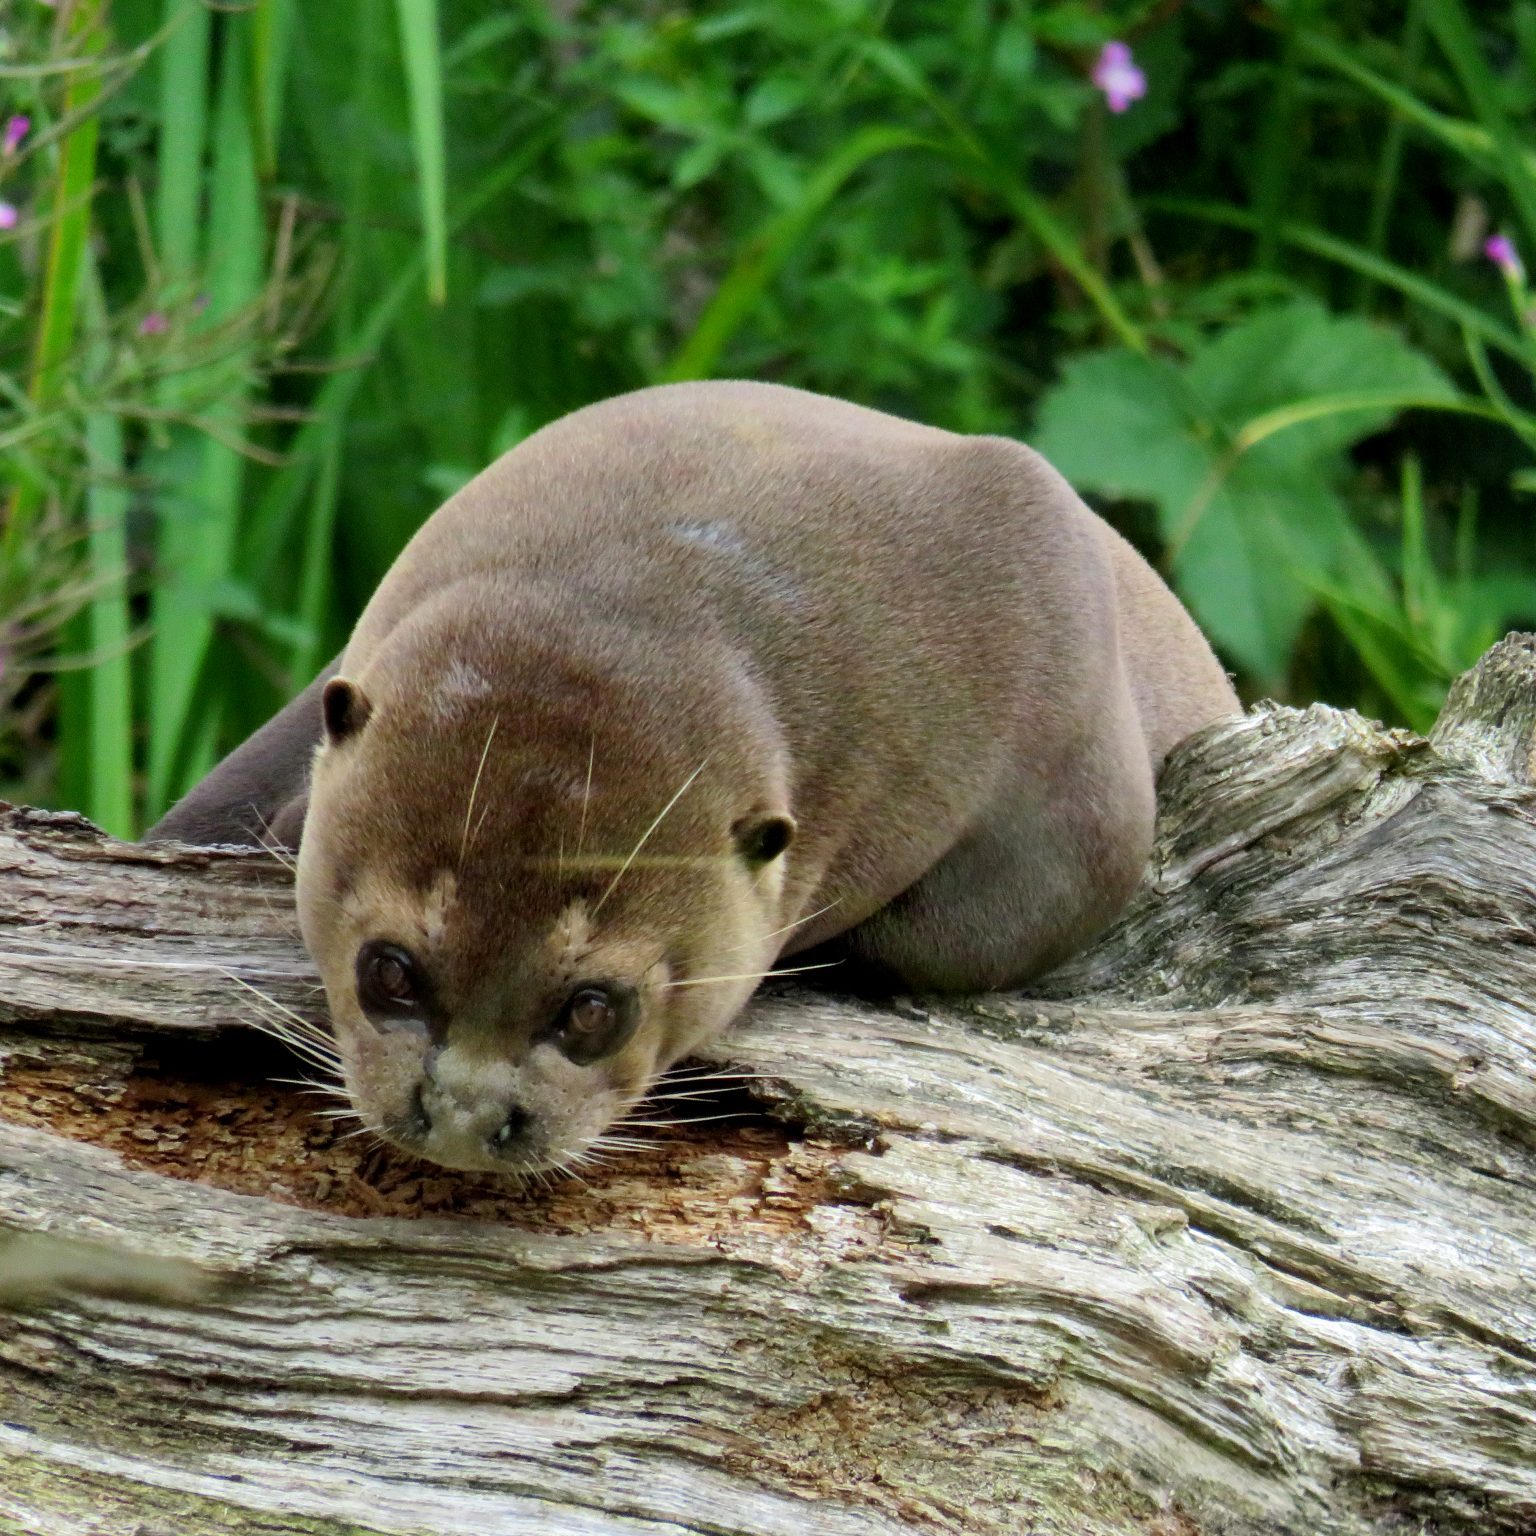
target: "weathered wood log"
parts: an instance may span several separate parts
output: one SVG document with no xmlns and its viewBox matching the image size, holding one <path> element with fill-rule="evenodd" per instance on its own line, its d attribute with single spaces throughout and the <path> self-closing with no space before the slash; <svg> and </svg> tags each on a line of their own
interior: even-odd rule
<svg viewBox="0 0 1536 1536">
<path fill-rule="evenodd" d="M 288 1532 L 727 1533 L 731 1535 L 1536 1532 L 1536 641 L 1514 637 L 1458 685 L 1430 741 L 1329 709 L 1265 706 L 1188 742 L 1164 774 L 1157 853 L 1144 888 L 1111 934 L 1030 996 L 877 1007 L 806 990 L 770 989 L 713 1055 L 747 1080 L 722 1087 L 714 1115 L 591 1179 L 524 1193 L 411 1165 L 341 1138 L 249 1043 L 258 995 L 312 1017 L 321 1004 L 295 936 L 284 869 L 262 855 L 127 848 L 73 818 L 13 809 L 0 824 L 0 1467 L 0 1530 L 34 1533 Z"/>
</svg>

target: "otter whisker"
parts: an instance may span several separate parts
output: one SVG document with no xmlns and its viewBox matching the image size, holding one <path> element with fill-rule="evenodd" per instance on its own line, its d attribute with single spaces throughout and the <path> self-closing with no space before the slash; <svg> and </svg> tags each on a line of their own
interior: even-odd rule
<svg viewBox="0 0 1536 1536">
<path fill-rule="evenodd" d="M 685 780 L 642 835 L 627 859 L 623 863 L 592 909 L 590 916 L 594 918 L 611 895 L 648 840 L 703 770 L 707 763 L 707 758 Z"/>
<path fill-rule="evenodd" d="M 341 1068 L 339 1059 L 325 1057 L 304 1044 L 258 1021 L 254 1027 L 281 1042 L 304 1062 L 322 1072 L 333 1073 L 339 1076 Z"/>
<path fill-rule="evenodd" d="M 339 1057 L 326 1054 L 309 1042 L 295 1036 L 284 1030 L 281 1024 L 259 1017 L 249 1021 L 257 1031 L 277 1040 L 286 1046 L 306 1064 L 329 1076 L 333 1076 L 340 1080 L 342 1065 Z"/>
<path fill-rule="evenodd" d="M 791 922 L 731 948 L 721 951 L 722 954 L 729 954 L 761 943 L 768 939 L 791 931 L 806 924 L 829 911 L 834 907 L 840 904 L 843 898 L 839 897 L 819 908 Z"/>
<path fill-rule="evenodd" d="M 627 1128 L 642 1128 L 667 1129 L 701 1124 L 724 1120 L 738 1120 L 743 1117 L 737 1112 L 714 1115 L 662 1120 L 640 1120 L 627 1117 L 617 1123 Z"/>
<path fill-rule="evenodd" d="M 281 1017 L 263 1013 L 258 1006 L 257 1011 L 258 1025 L 265 1033 L 295 1044 L 303 1046 L 339 1063 L 340 1059 L 333 1042 L 297 1029 Z"/>
<path fill-rule="evenodd" d="M 687 1144 L 679 1138 L 675 1137 L 657 1135 L 649 1138 L 637 1146 L 636 1150 L 643 1149 L 651 1152 Z"/>
<path fill-rule="evenodd" d="M 244 988 L 304 1031 L 326 1039 L 330 1038 L 318 1023 L 299 1014 L 247 981 L 237 973 L 226 968 L 221 973 Z"/>
<path fill-rule="evenodd" d="M 665 989 L 676 988 L 750 979 L 760 979 L 797 974 L 840 966 L 842 961 L 833 961 L 797 967 L 775 969 L 770 971 L 758 971 L 699 978 L 688 978 L 663 984 Z"/>
<path fill-rule="evenodd" d="M 340 1079 L 342 1070 L 342 1062 L 334 1047 L 317 1041 L 296 1031 L 283 1020 L 262 1014 L 258 1008 L 256 1015 L 250 1022 L 255 1029 L 281 1042 L 311 1066 L 325 1074 Z"/>
<path fill-rule="evenodd" d="M 472 784 L 465 815 L 458 866 L 461 872 L 470 841 L 471 831 L 471 821 L 479 786 L 489 751 L 499 723 L 499 713 L 493 719 L 486 738 Z"/>
<path fill-rule="evenodd" d="M 578 1171 L 574 1156 L 557 1161 L 553 1165 L 553 1171 L 557 1177 L 575 1178 L 586 1190 L 591 1188 L 589 1181 Z"/>
<path fill-rule="evenodd" d="M 583 851 L 585 829 L 587 822 L 595 758 L 595 730 L 589 742 L 589 758 L 582 805 L 581 817 L 579 825 L 576 858 L 580 859 Z"/>
<path fill-rule="evenodd" d="M 297 1028 L 281 1014 L 274 1015 L 263 1012 L 263 1005 L 272 1002 L 257 992 L 256 1019 L 252 1022 L 258 1030 L 285 1043 L 330 1076 L 340 1077 L 341 1058 L 332 1040 L 308 1029 Z"/>
<path fill-rule="evenodd" d="M 297 867 L 297 861 L 286 848 L 274 841 L 267 841 L 258 837 L 258 846 L 271 857 L 292 873 L 296 873 Z"/>
<path fill-rule="evenodd" d="M 670 1092 L 664 1091 L 653 1094 L 649 1097 L 653 1100 L 662 1100 L 668 1103 L 683 1102 L 696 1100 L 708 1101 L 717 1099 L 721 1090 L 715 1089 L 707 1089 L 698 1091 L 684 1092 Z"/>
<path fill-rule="evenodd" d="M 301 1096 L 322 1096 L 345 1099 L 350 1098 L 345 1089 L 339 1082 L 335 1085 L 324 1085 L 316 1083 L 309 1079 L 297 1079 L 273 1078 L 268 1081 L 278 1085 L 299 1087 Z"/>
<path fill-rule="evenodd" d="M 339 1130 L 347 1120 L 347 1115 L 337 1109 L 329 1109 L 329 1111 L 316 1111 L 312 1116 L 313 1120 L 325 1120 L 329 1130 Z M 362 1127 L 367 1130 L 367 1120 L 362 1120 L 362 1116 L 353 1112 L 352 1119 L 362 1121 Z M 349 1129 L 348 1135 L 354 1135 Z"/>
<path fill-rule="evenodd" d="M 260 825 L 258 836 L 258 845 L 267 853 L 291 872 L 296 872 L 297 862 L 285 847 L 277 842 L 271 828 L 270 821 L 258 808 L 253 807 Z"/>
<path fill-rule="evenodd" d="M 653 1078 L 653 1085 L 677 1080 L 686 1081 L 704 1079 L 725 1081 L 758 1077 L 758 1073 L 754 1071 L 719 1068 L 707 1064 L 683 1063 L 670 1068 Z"/>
</svg>

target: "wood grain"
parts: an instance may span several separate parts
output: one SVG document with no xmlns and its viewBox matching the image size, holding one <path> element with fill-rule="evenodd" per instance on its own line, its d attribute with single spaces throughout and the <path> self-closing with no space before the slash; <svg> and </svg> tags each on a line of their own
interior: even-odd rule
<svg viewBox="0 0 1536 1536">
<path fill-rule="evenodd" d="M 824 1536 L 1536 1532 L 1536 715 L 1536 641 L 1511 636 L 1459 685 L 1430 741 L 1329 709 L 1265 706 L 1187 742 L 1165 772 L 1156 855 L 1143 889 L 1111 933 L 1031 995 L 874 1006 L 779 984 L 713 1052 L 736 1079 L 671 1111 L 724 1116 L 677 1128 L 589 1181 L 524 1192 L 423 1168 L 340 1138 L 248 1034 L 257 1002 L 232 976 L 313 1017 L 321 1002 L 294 933 L 287 871 L 263 855 L 126 848 L 72 818 L 13 808 L 0 829 L 0 1527 L 35 1534 L 339 1531 Z"/>
</svg>

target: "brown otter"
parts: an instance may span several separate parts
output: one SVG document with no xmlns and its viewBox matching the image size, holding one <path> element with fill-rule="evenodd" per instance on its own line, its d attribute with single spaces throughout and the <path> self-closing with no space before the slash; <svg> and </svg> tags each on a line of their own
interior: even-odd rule
<svg viewBox="0 0 1536 1536">
<path fill-rule="evenodd" d="M 353 1103 L 366 1121 L 398 1144 L 453 1167 L 527 1171 L 577 1160 L 666 1068 L 730 1022 L 776 959 L 835 941 L 838 951 L 910 988 L 972 991 L 1016 985 L 1081 947 L 1114 916 L 1138 880 L 1150 845 L 1154 772 L 1174 742 L 1239 704 L 1195 624 L 1153 571 L 1032 450 L 1005 438 L 965 438 L 785 387 L 723 382 L 656 387 L 581 410 L 536 433 L 455 495 L 422 527 L 383 581 L 335 666 L 172 810 L 151 836 L 251 842 L 260 820 L 299 844 L 298 903 L 303 935 L 323 975 Z"/>
</svg>

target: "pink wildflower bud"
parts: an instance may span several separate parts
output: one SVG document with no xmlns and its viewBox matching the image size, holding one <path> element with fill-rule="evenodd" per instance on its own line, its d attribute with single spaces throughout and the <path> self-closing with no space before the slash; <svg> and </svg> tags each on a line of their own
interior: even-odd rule
<svg viewBox="0 0 1536 1536">
<path fill-rule="evenodd" d="M 1111 41 L 1104 44 L 1091 72 L 1092 83 L 1105 95 L 1110 112 L 1120 113 L 1146 94 L 1147 84 L 1144 72 L 1134 64 L 1130 47 L 1122 41 Z"/>
<path fill-rule="evenodd" d="M 18 221 L 19 216 L 17 208 L 8 202 L 0 201 L 0 230 L 8 230 L 14 228 Z"/>
<path fill-rule="evenodd" d="M 144 315 L 138 326 L 138 333 L 143 336 L 159 335 L 167 331 L 169 322 L 165 314 L 157 310 L 152 310 Z"/>
<path fill-rule="evenodd" d="M 1498 267 L 1505 277 L 1513 281 L 1520 281 L 1523 277 L 1523 267 L 1518 253 L 1512 241 L 1507 236 L 1501 234 L 1490 237 L 1484 244 L 1484 255 Z"/>
<path fill-rule="evenodd" d="M 0 154 L 11 155 L 16 151 L 30 130 L 30 119 L 25 115 L 17 114 L 9 118 L 0 137 Z"/>
</svg>

